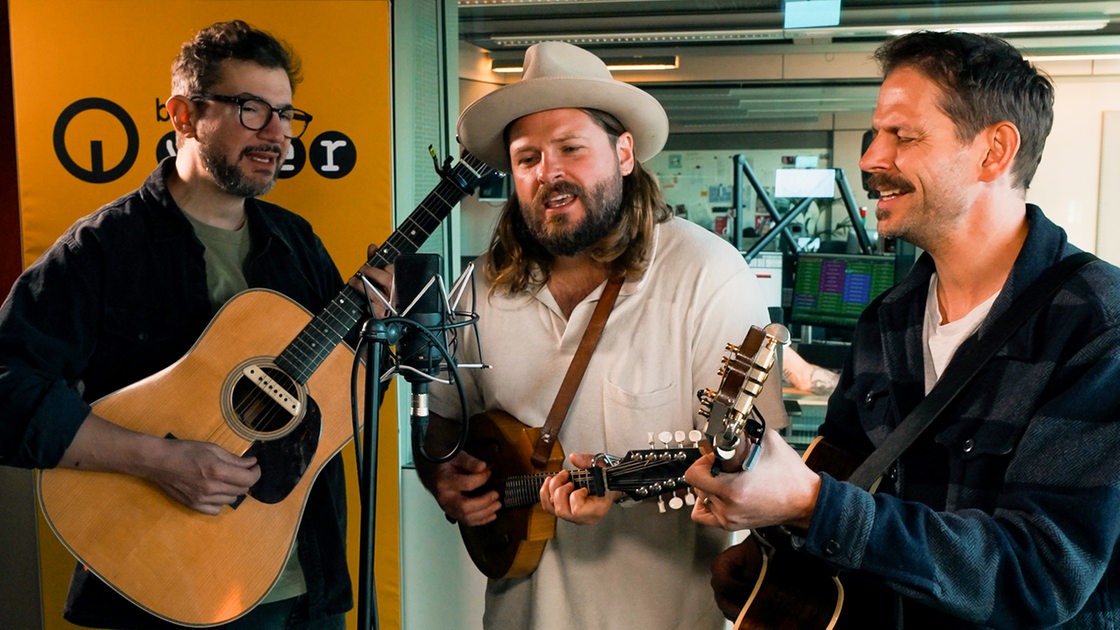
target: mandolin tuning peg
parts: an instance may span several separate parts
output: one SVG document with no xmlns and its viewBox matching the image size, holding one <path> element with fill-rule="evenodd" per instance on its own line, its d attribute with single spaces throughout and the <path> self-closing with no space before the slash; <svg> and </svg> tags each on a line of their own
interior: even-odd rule
<svg viewBox="0 0 1120 630">
<path fill-rule="evenodd" d="M 694 429 L 688 432 L 688 438 L 691 442 L 694 447 L 698 445 L 703 438 L 703 434 L 699 429 Z"/>
<path fill-rule="evenodd" d="M 672 432 L 668 431 L 663 431 L 658 434 L 658 438 L 661 443 L 667 448 L 670 444 L 673 437 Z"/>
<path fill-rule="evenodd" d="M 684 504 L 684 500 L 677 496 L 673 496 L 669 501 L 669 507 L 674 510 L 678 510 L 682 508 Z"/>
<path fill-rule="evenodd" d="M 682 448 L 684 446 L 684 442 L 686 438 L 686 433 L 682 430 L 677 430 L 674 434 L 675 441 L 678 448 Z"/>
<path fill-rule="evenodd" d="M 692 506 L 696 503 L 696 499 L 695 495 L 690 488 L 689 488 L 684 497 L 684 501 L 687 505 Z"/>
</svg>

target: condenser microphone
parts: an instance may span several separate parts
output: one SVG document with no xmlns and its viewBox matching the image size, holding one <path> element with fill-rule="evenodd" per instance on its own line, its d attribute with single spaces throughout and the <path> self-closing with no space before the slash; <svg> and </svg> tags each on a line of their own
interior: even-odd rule
<svg viewBox="0 0 1120 630">
<path fill-rule="evenodd" d="M 405 321 L 396 348 L 398 370 L 412 386 L 412 421 L 426 427 L 428 417 L 428 381 L 439 375 L 446 345 L 445 336 L 448 316 L 444 298 L 440 290 L 441 257 L 437 254 L 401 254 L 394 264 L 394 281 L 397 307 Z"/>
</svg>

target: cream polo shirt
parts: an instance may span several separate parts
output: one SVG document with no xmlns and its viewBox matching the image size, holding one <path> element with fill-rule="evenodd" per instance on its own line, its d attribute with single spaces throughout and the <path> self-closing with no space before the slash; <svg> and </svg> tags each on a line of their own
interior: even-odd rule
<svg viewBox="0 0 1120 630">
<path fill-rule="evenodd" d="M 649 269 L 640 280 L 625 283 L 580 385 L 559 438 L 566 452 L 625 454 L 630 449 L 648 448 L 650 432 L 703 429 L 707 421 L 698 415 L 697 391 L 704 388 L 719 389 L 721 360 L 727 343 L 740 344 L 752 324 L 762 326 L 770 322 L 753 274 L 738 251 L 717 236 L 689 222 L 675 218 L 657 226 Z M 490 629 L 655 628 L 663 630 L 721 628 L 724 621 L 712 601 L 708 564 L 730 541 L 726 532 L 695 525 L 687 509 L 661 514 L 655 501 L 627 507 L 615 507 L 596 525 L 582 526 L 560 521 L 536 571 L 526 578 L 489 581 L 485 625 Z M 492 368 L 462 372 L 469 413 L 501 408 L 529 426 L 542 425 L 603 288 L 597 288 L 565 319 L 546 287 L 534 295 L 488 295 L 488 283 L 480 272 L 474 278 L 481 354 L 472 334 L 459 334 L 458 363 L 488 363 Z M 780 379 L 771 379 L 759 407 L 771 427 L 785 426 L 787 420 L 780 399 Z M 431 411 L 456 418 L 461 410 L 453 388 L 431 385 Z M 470 304 L 470 291 L 459 305 Z"/>
</svg>

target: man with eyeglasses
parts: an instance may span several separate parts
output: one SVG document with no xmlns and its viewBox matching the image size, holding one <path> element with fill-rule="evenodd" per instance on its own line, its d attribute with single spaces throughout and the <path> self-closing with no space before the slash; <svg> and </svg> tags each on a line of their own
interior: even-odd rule
<svg viewBox="0 0 1120 630">
<path fill-rule="evenodd" d="M 149 481 L 186 507 L 212 516 L 247 493 L 261 475 L 256 457 L 234 455 L 213 443 L 135 433 L 93 413 L 89 403 L 166 367 L 188 352 L 216 312 L 231 296 L 251 286 L 275 290 L 315 313 L 343 288 L 343 281 L 326 249 L 304 219 L 278 206 L 256 199 L 273 188 L 292 140 L 303 134 L 312 116 L 291 106 L 293 90 L 300 78 L 298 61 L 287 45 L 239 20 L 211 25 L 184 44 L 172 68 L 172 95 L 166 105 L 176 136 L 177 154 L 164 160 L 139 189 L 82 218 L 18 279 L 0 312 L 0 464 L 31 468 L 67 467 L 124 473 Z M 346 503 L 343 468 L 338 457 L 323 467 L 309 494 L 293 550 L 273 589 L 253 610 L 223 628 L 344 628 L 344 614 L 353 604 L 345 551 Z M 72 581 L 64 616 L 76 624 L 108 628 L 175 628 L 128 602 L 80 565 Z M 368 270 L 370 279 L 386 287 L 391 277 L 381 270 Z"/>
</svg>

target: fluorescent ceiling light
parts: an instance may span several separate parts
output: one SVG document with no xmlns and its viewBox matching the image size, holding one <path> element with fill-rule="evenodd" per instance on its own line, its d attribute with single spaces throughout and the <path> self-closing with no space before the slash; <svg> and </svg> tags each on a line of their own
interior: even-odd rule
<svg viewBox="0 0 1120 630">
<path fill-rule="evenodd" d="M 1024 59 L 1031 62 L 1068 61 L 1086 61 L 1109 60 L 1120 60 L 1120 53 L 1099 53 L 1097 54 L 1070 54 L 1066 55 L 1060 54 L 1034 55 L 1025 55 Z"/>
<path fill-rule="evenodd" d="M 1107 18 L 1093 19 L 1058 20 L 1034 21 L 944 24 L 932 25 L 918 25 L 903 27 L 887 27 L 886 31 L 891 35 L 901 35 L 921 30 L 939 30 L 946 31 L 951 30 L 963 32 L 997 34 L 1041 32 L 1080 32 L 1100 30 L 1105 28 L 1109 22 Z"/>
<path fill-rule="evenodd" d="M 610 32 L 600 33 L 561 33 L 496 36 L 491 39 L 499 48 L 524 48 L 543 41 L 562 41 L 581 46 L 662 44 L 691 44 L 768 41 L 791 39 L 855 38 L 864 37 L 888 37 L 921 30 L 974 32 L 995 34 L 1088 32 L 1103 29 L 1110 23 L 1106 17 L 1082 19 L 1056 19 L 1036 21 L 1023 20 L 1013 21 L 904 25 L 897 24 L 881 25 L 859 25 L 796 29 L 742 29 L 687 31 Z"/>
<path fill-rule="evenodd" d="M 621 57 L 614 58 L 608 57 L 601 57 L 609 71 L 641 71 L 677 69 L 679 65 L 679 57 L 674 55 L 667 55 L 663 56 Z M 499 59 L 493 59 L 491 63 L 491 70 L 496 73 L 519 73 L 523 71 L 521 59 L 513 61 L 503 61 Z"/>
<path fill-rule="evenodd" d="M 576 45 L 586 46 L 620 44 L 671 43 L 687 44 L 744 41 L 779 40 L 784 38 L 783 29 L 742 29 L 740 30 L 714 30 L 687 32 L 625 32 L 603 33 L 560 33 L 536 35 L 495 36 L 491 39 L 499 46 L 512 48 L 525 47 L 544 41 L 562 41 Z"/>
</svg>

